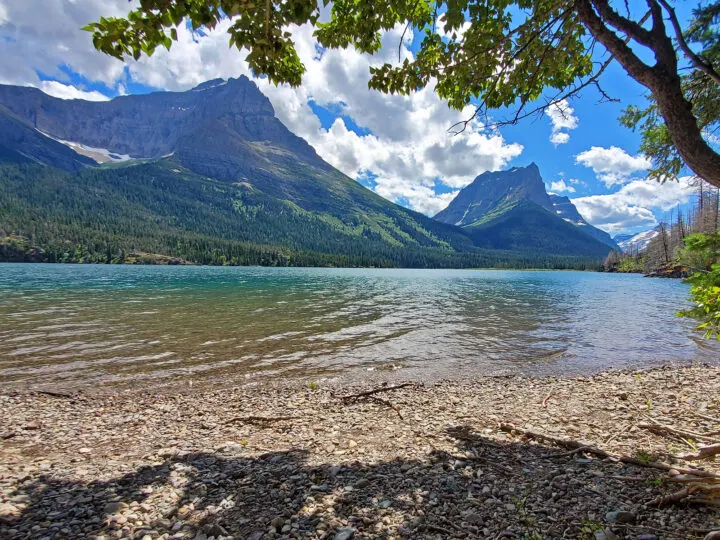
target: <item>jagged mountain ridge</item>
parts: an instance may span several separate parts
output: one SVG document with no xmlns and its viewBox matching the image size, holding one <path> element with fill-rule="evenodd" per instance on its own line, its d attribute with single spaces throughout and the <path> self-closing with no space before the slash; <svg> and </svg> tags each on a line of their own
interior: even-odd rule
<svg viewBox="0 0 720 540">
<path fill-rule="evenodd" d="M 637 233 L 633 233 L 616 235 L 614 239 L 622 251 L 628 253 L 645 251 L 650 241 L 660 233 L 654 229 L 648 230 Z"/>
<path fill-rule="evenodd" d="M 129 170 L 79 176 L 48 176 L 47 184 L 63 185 L 72 190 L 75 183 L 87 187 L 89 181 L 99 182 L 124 208 L 123 197 L 129 198 L 128 214 L 153 215 L 158 222 L 171 219 L 173 234 L 215 234 L 201 223 L 205 219 L 221 219 L 223 240 L 292 248 L 296 250 L 359 256 L 355 260 L 372 260 L 372 253 L 387 253 L 380 264 L 437 264 L 441 255 L 468 254 L 467 259 L 452 265 L 487 264 L 488 258 L 476 258 L 479 249 L 515 250 L 510 260 L 525 249 L 522 243 L 505 241 L 502 230 L 471 231 L 438 221 L 388 201 L 327 164 L 306 141 L 292 133 L 275 117 L 272 105 L 252 81 L 242 76 L 238 79 L 209 81 L 187 92 L 157 92 L 145 95 L 122 96 L 106 102 L 56 99 L 32 88 L 0 86 L 0 109 L 33 143 L 6 152 L 12 157 L 34 154 L 29 161 L 43 163 L 74 173 L 92 164 L 87 155 L 98 161 L 128 161 L 108 166 Z M 222 197 L 200 211 L 195 200 L 172 200 L 173 207 L 192 214 L 191 221 L 179 215 L 172 218 L 152 200 L 164 198 L 173 180 L 187 197 L 202 197 L 208 189 L 222 193 Z M 551 256 L 600 257 L 600 252 L 574 242 L 556 242 L 552 245 L 535 244 L 522 265 L 531 265 L 538 253 Z M 545 190 L 531 186 L 530 195 L 550 211 L 551 205 Z M 94 239 L 98 228 L 109 227 L 107 214 L 91 216 Z M 118 193 L 120 177 L 144 193 L 141 198 L 124 188 Z M 1 230 L 23 234 L 23 221 L 17 221 Z M 14 201 L 28 196 L 16 183 L 12 189 Z M 395 256 L 391 250 L 436 250 Z M 39 216 L 44 212 L 41 204 L 25 200 Z M 19 174 L 38 175 L 25 169 L 9 173 L 15 182 Z M 122 224 L 115 227 L 125 228 L 131 219 L 124 214 Z M 85 207 L 82 216 L 92 214 L 92 207 Z M 42 193 L 35 189 L 33 197 L 43 199 Z M 217 180 L 233 188 L 217 187 Z"/>
<path fill-rule="evenodd" d="M 437 214 L 434 219 L 459 226 L 469 232 L 478 245 L 485 245 L 497 248 L 527 250 L 538 249 L 552 252 L 568 248 L 576 252 L 601 254 L 617 247 L 608 234 L 593 227 L 584 220 L 569 199 L 548 194 L 536 163 L 532 163 L 526 167 L 515 167 L 506 171 L 487 172 L 480 175 L 469 185 L 460 191 L 447 208 Z"/>
<path fill-rule="evenodd" d="M 615 240 L 607 232 L 595 227 L 586 221 L 568 197 L 555 194 L 550 194 L 550 199 L 554 210 L 557 215 L 572 224 L 582 228 L 583 232 L 604 243 L 613 249 L 620 249 Z"/>
</svg>

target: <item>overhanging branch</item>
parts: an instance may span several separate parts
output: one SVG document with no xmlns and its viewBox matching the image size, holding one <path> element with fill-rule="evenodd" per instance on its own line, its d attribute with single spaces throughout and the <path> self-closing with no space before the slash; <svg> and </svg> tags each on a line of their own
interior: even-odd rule
<svg viewBox="0 0 720 540">
<path fill-rule="evenodd" d="M 720 84 L 720 75 L 709 62 L 707 62 L 693 51 L 690 48 L 685 39 L 674 8 L 665 0 L 658 0 L 669 16 L 670 21 L 673 27 L 679 47 L 694 66 L 708 75 L 716 84 Z"/>
</svg>

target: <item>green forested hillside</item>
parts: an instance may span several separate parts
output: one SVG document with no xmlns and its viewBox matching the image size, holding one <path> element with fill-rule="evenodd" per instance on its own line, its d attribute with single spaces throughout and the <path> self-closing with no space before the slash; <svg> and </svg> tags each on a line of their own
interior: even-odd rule
<svg viewBox="0 0 720 540">
<path fill-rule="evenodd" d="M 535 246 L 537 250 L 550 253 L 571 252 L 590 257 L 609 253 L 610 247 L 600 241 L 590 237 L 576 226 L 557 217 L 538 205 L 528 200 L 524 200 L 507 206 L 498 212 L 463 228 L 473 237 L 478 246 L 489 248 L 503 247 L 520 250 L 530 245 Z"/>
<path fill-rule="evenodd" d="M 366 200 L 350 213 L 330 213 L 327 208 L 307 211 L 293 202 L 268 195 L 244 181 L 229 183 L 198 176 L 168 159 L 160 161 L 90 168 L 76 175 L 43 165 L 7 164 L 0 166 L 0 260 L 62 262 L 189 262 L 199 264 L 444 267 L 511 267 L 576 268 L 595 267 L 595 258 L 565 257 L 543 254 L 478 249 L 463 231 L 394 205 L 390 212 L 381 198 L 377 208 Z"/>
</svg>

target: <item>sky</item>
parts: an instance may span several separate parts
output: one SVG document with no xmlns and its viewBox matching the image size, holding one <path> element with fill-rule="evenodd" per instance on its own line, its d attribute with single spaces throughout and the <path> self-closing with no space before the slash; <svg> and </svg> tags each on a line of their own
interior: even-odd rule
<svg viewBox="0 0 720 540">
<path fill-rule="evenodd" d="M 460 189 L 484 172 L 537 163 L 549 191 L 570 197 L 586 220 L 612 234 L 645 231 L 692 198 L 688 177 L 661 185 L 645 178 L 649 162 L 639 151 L 639 135 L 619 125 L 617 118 L 628 104 L 644 104 L 645 89 L 630 79 L 618 65 L 612 65 L 602 77 L 603 88 L 620 102 L 600 103 L 599 93 L 590 89 L 581 96 L 516 125 L 490 131 L 477 120 L 461 135 L 451 135 L 447 128 L 471 115 L 474 108 L 452 111 L 429 87 L 409 96 L 390 96 L 368 89 L 369 66 L 397 62 L 401 38 L 401 61 L 417 51 L 417 37 L 399 26 L 383 35 L 383 49 L 372 57 L 353 50 L 324 50 L 318 46 L 308 25 L 291 29 L 306 70 L 301 87 L 274 86 L 265 79 L 254 79 L 261 90 L 269 97 L 280 120 L 296 134 L 306 139 L 326 161 L 387 199 L 432 216 L 446 206 Z M 0 83 L 37 87 L 51 95 L 66 99 L 106 100 L 121 95 L 164 90 L 185 91 L 207 80 L 252 75 L 244 59 L 245 53 L 228 47 L 227 21 L 211 32 L 195 33 L 182 27 L 170 51 L 158 49 L 152 57 L 123 63 L 93 49 L 90 34 L 80 28 L 104 16 L 124 16 L 135 3 L 125 0 L 0 0 Z M 499 110 L 492 119 L 501 119 L 507 115 Z"/>
</svg>

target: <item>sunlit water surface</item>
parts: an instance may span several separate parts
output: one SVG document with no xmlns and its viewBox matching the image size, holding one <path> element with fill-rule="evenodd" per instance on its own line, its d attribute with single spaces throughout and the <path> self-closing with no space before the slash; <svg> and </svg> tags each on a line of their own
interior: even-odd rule
<svg viewBox="0 0 720 540">
<path fill-rule="evenodd" d="M 687 302 L 688 286 L 677 280 L 649 279 L 640 276 L 573 272 L 332 269 L 0 264 L 0 385 L 4 388 L 27 386 L 130 385 L 183 381 L 218 382 L 300 377 L 365 377 L 388 373 L 428 379 L 516 373 L 551 375 L 587 373 L 611 367 L 638 367 L 667 362 L 720 361 L 720 347 L 703 341 L 693 330 L 693 322 L 673 316 Z"/>
</svg>

